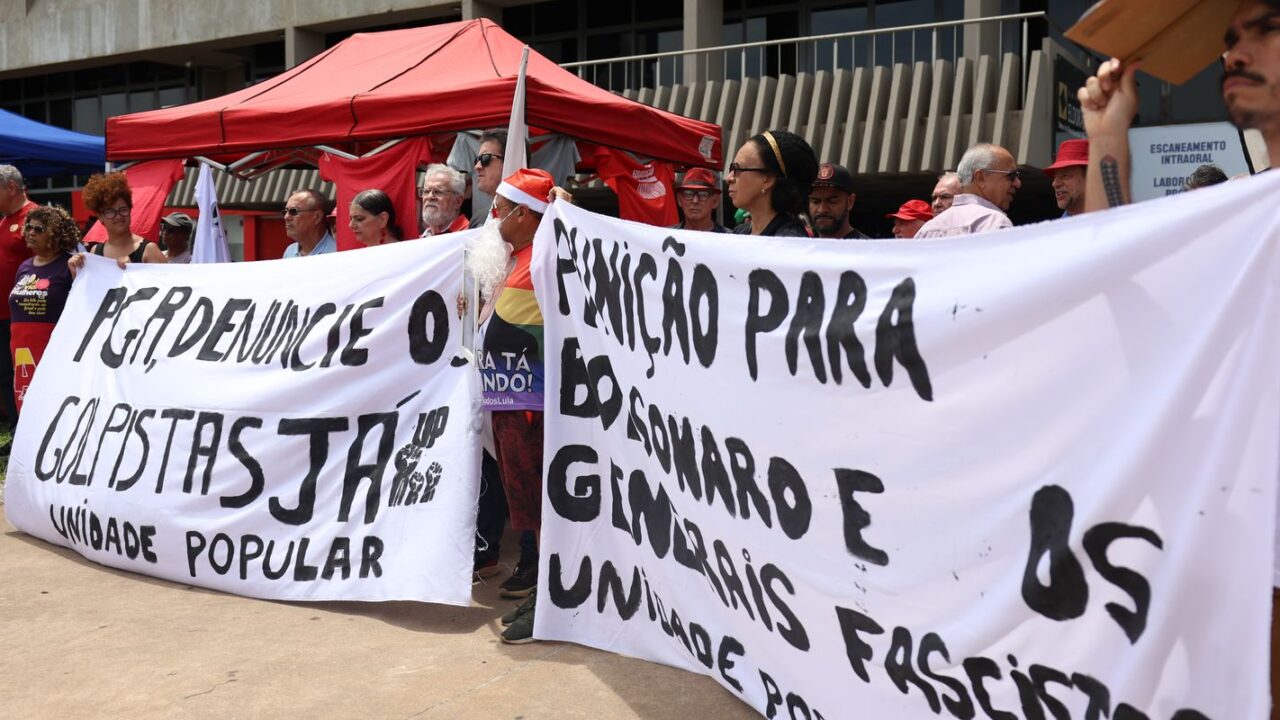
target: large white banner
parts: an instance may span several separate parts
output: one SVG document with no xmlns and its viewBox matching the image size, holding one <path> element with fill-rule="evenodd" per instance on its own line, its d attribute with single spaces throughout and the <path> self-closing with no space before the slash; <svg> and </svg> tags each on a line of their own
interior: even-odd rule
<svg viewBox="0 0 1280 720">
<path fill-rule="evenodd" d="M 710 676 L 767 717 L 833 718 L 1264 718 L 1268 712 L 1268 626 L 1280 415 L 1278 177 L 1261 177 L 1100 214 L 979 236 L 918 242 L 780 239 L 680 232 L 609 220 L 557 202 L 539 231 L 533 270 L 546 323 L 546 487 L 535 633 L 673 665 Z"/>
<path fill-rule="evenodd" d="M 416 600 L 465 605 L 470 603 L 479 451 L 474 419 L 475 373 L 461 357 L 459 299 L 464 233 L 339 254 L 270 262 L 181 266 L 131 265 L 121 272 L 113 262 L 88 256 L 25 400 L 8 471 L 5 515 L 14 526 L 100 563 L 185 583 L 263 598 L 299 600 Z"/>
</svg>

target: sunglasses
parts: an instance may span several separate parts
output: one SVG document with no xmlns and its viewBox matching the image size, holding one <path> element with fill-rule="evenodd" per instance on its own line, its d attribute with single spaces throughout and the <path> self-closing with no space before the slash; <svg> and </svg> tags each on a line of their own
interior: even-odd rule
<svg viewBox="0 0 1280 720">
<path fill-rule="evenodd" d="M 747 172 L 754 172 L 767 173 L 771 172 L 767 168 L 761 167 L 744 167 L 735 162 L 731 164 L 728 169 L 728 172 L 735 175 Z"/>
<path fill-rule="evenodd" d="M 1019 180 L 1021 176 L 1021 173 L 1019 169 L 1009 170 L 998 170 L 990 168 L 981 168 L 986 172 L 990 172 L 1004 174 L 1008 175 L 1011 182 Z"/>
<path fill-rule="evenodd" d="M 36 234 L 44 234 L 46 231 L 46 227 L 42 225 L 34 224 L 28 224 L 25 228 L 25 232 Z"/>
<path fill-rule="evenodd" d="M 487 168 L 494 159 L 504 159 L 504 156 L 493 153 L 483 153 L 478 155 L 475 162 L 482 168 Z"/>
<path fill-rule="evenodd" d="M 113 219 L 117 217 L 128 218 L 131 214 L 131 208 L 126 206 L 119 208 L 108 208 L 101 211 L 100 215 L 106 219 Z"/>
<path fill-rule="evenodd" d="M 317 209 L 303 209 L 295 207 L 286 207 L 281 213 L 282 216 L 289 217 L 295 217 L 301 213 L 314 211 Z"/>
</svg>

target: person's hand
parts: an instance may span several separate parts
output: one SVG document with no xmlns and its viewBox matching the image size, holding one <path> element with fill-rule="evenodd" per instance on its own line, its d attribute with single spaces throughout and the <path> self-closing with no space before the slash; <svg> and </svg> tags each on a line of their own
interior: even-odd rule
<svg viewBox="0 0 1280 720">
<path fill-rule="evenodd" d="M 1139 99 L 1135 75 L 1141 63 L 1135 62 L 1125 65 L 1113 58 L 1100 66 L 1096 74 L 1088 79 L 1084 87 L 1079 89 L 1077 95 L 1082 108 L 1085 131 L 1089 137 L 1127 134 L 1138 108 Z"/>
<path fill-rule="evenodd" d="M 553 202 L 557 200 L 561 200 L 569 204 L 573 204 L 573 195 L 560 186 L 554 186 L 549 193 L 547 200 L 549 202 Z"/>
<path fill-rule="evenodd" d="M 85 253 L 75 253 L 68 259 L 67 264 L 73 279 L 75 278 L 79 270 L 82 269 L 85 263 Z"/>
<path fill-rule="evenodd" d="M 130 258 L 127 256 L 122 256 L 115 259 L 119 269 L 122 270 L 126 269 L 126 267 L 130 262 Z"/>
<path fill-rule="evenodd" d="M 468 306 L 468 301 L 463 293 L 459 293 L 456 300 L 456 308 L 458 316 L 460 319 L 464 317 Z"/>
</svg>

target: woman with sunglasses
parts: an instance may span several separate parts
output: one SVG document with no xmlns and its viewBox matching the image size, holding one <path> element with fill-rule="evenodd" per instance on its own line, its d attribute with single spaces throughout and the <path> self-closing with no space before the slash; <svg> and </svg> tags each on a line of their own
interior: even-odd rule
<svg viewBox="0 0 1280 720">
<path fill-rule="evenodd" d="M 751 218 L 736 228 L 733 233 L 785 237 L 805 237 L 809 234 L 799 217 L 818 169 L 817 159 L 811 147 L 801 137 L 786 131 L 772 130 L 750 137 L 737 152 L 726 176 L 729 197 L 734 206 L 749 213 Z"/>
<path fill-rule="evenodd" d="M 128 262 L 165 263 L 168 259 L 158 245 L 133 233 L 130 226 L 132 211 L 132 193 L 124 174 L 120 172 L 92 175 L 83 190 L 83 199 L 88 209 L 94 213 L 107 231 L 107 240 L 90 248 L 92 253 L 110 258 L 126 258 Z"/>
<path fill-rule="evenodd" d="M 53 206 L 38 206 L 28 211 L 23 228 L 25 244 L 35 254 L 19 266 L 15 283 L 9 296 L 11 319 L 10 353 L 14 364 L 14 389 L 17 406 L 20 413 L 25 392 L 48 343 L 54 327 L 62 312 L 74 278 L 74 270 L 68 262 L 77 249 L 80 237 L 76 223 L 63 209 Z"/>
</svg>

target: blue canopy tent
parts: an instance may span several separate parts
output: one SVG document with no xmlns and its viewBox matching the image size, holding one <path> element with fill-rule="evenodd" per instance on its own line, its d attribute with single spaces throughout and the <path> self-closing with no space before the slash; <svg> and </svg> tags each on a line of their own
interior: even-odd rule
<svg viewBox="0 0 1280 720">
<path fill-rule="evenodd" d="M 105 162 L 105 138 L 75 132 L 47 125 L 0 109 L 0 164 L 14 164 L 28 179 L 67 174 L 86 174 L 103 171 Z"/>
</svg>

